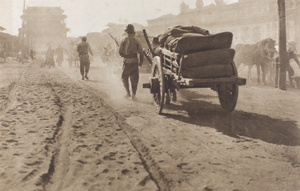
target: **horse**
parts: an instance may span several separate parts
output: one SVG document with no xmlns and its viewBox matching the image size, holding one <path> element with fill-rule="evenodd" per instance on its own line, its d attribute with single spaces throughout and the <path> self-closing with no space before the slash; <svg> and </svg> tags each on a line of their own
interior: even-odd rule
<svg viewBox="0 0 300 191">
<path fill-rule="evenodd" d="M 274 61 L 274 56 L 277 52 L 275 48 L 275 40 L 271 39 L 272 38 L 268 38 L 258 42 L 255 44 L 238 44 L 235 48 L 236 52 L 235 56 L 234 61 L 238 69 L 242 63 L 243 64 L 247 66 L 248 66 L 248 80 L 252 81 L 251 80 L 251 75 L 250 77 L 252 67 L 256 65 L 257 71 L 257 83 L 260 84 L 261 82 L 260 70 L 262 73 L 262 80 L 265 85 L 266 83 L 266 75 L 268 71 L 271 67 Z"/>
</svg>

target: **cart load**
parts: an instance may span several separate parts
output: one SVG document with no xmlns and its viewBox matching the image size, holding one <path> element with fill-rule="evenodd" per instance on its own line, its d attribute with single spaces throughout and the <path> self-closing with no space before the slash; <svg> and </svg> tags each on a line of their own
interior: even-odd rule
<svg viewBox="0 0 300 191">
<path fill-rule="evenodd" d="M 202 29 L 203 28 L 193 26 L 189 27 L 176 26 L 175 28 L 169 29 L 165 32 L 157 37 L 154 41 L 152 47 L 155 52 L 159 54 L 159 48 L 165 48 L 170 51 L 182 54 L 186 54 L 194 52 L 204 51 L 208 50 L 221 49 L 230 48 L 232 43 L 233 36 L 231 32 L 225 32 L 214 34 L 209 34 L 208 30 Z"/>
<path fill-rule="evenodd" d="M 152 42 L 152 47 L 156 55 L 160 55 L 162 48 L 179 54 L 183 55 L 181 63 L 181 73 L 182 77 L 191 78 L 205 78 L 228 77 L 233 76 L 234 72 L 231 63 L 233 60 L 235 52 L 233 49 L 230 49 L 232 42 L 233 36 L 231 32 L 223 32 L 215 34 L 209 34 L 209 31 L 195 26 L 183 27 L 185 26 L 176 26 L 176 27 L 169 29 L 164 33 L 160 35 Z"/>
<path fill-rule="evenodd" d="M 187 54 L 183 56 L 182 61 L 181 71 L 182 77 L 191 78 L 208 78 L 225 77 L 229 77 L 234 75 L 234 72 L 231 63 L 234 57 L 235 51 L 232 49 L 217 49 L 215 50 L 211 50 Z"/>
<path fill-rule="evenodd" d="M 144 29 L 144 34 L 150 50 L 153 56 L 152 63 L 152 75 L 149 80 L 149 83 L 144 83 L 143 88 L 150 88 L 150 92 L 153 96 L 154 101 L 159 107 L 159 112 L 161 114 L 164 104 L 169 104 L 171 99 L 176 101 L 176 91 L 185 88 L 210 88 L 218 93 L 219 100 L 223 109 L 227 111 L 233 111 L 236 105 L 238 96 L 238 85 L 246 85 L 246 79 L 238 77 L 237 69 L 233 61 L 235 52 L 231 47 L 233 36 L 232 32 L 223 32 L 215 34 L 210 34 L 208 30 L 193 26 L 184 27 L 182 26 L 177 26 L 167 30 L 165 33 L 159 35 L 153 39 L 151 45 Z"/>
</svg>

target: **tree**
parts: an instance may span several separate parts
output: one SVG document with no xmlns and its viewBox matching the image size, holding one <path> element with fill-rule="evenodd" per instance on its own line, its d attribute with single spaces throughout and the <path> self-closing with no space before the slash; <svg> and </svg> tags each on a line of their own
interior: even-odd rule
<svg viewBox="0 0 300 191">
<path fill-rule="evenodd" d="M 186 3 L 182 2 L 180 5 L 180 13 L 187 13 L 189 11 L 189 7 Z"/>
<path fill-rule="evenodd" d="M 195 7 L 196 5 L 196 9 L 202 9 L 204 5 L 203 2 L 203 0 L 196 0 Z"/>
</svg>

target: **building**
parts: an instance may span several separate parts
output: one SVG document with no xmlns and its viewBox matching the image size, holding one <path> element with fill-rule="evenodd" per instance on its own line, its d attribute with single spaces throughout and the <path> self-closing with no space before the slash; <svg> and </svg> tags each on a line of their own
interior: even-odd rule
<svg viewBox="0 0 300 191">
<path fill-rule="evenodd" d="M 18 45 L 18 37 L 16 36 L 11 35 L 7 33 L 0 32 L 0 50 L 1 54 L 6 53 L 5 54 L 5 56 L 8 57 L 12 57 L 16 54 L 18 50 L 17 51 Z M 1 58 L 1 55 L 0 56 Z"/>
<path fill-rule="evenodd" d="M 19 29 L 19 34 L 20 44 L 22 44 L 24 48 L 28 50 L 32 48 L 36 50 L 42 51 L 46 50 L 48 46 L 55 48 L 59 45 L 66 46 L 67 44 L 67 31 L 69 30 L 66 26 L 65 20 L 67 16 L 63 14 L 64 10 L 59 7 L 28 7 L 23 10 L 23 15 L 21 16 L 22 20 L 22 28 Z"/>
<path fill-rule="evenodd" d="M 223 3 L 219 3 L 216 5 L 212 4 L 209 6 L 192 9 L 183 12 L 177 15 L 167 15 L 156 19 L 148 20 L 148 24 L 147 31 L 153 35 L 157 35 L 163 32 L 168 28 L 178 25 L 195 25 L 207 29 L 212 33 L 216 33 L 226 31 L 231 31 L 234 35 L 233 44 L 235 45 L 240 43 L 247 44 L 255 43 L 266 38 L 272 38 L 278 42 L 279 24 L 278 8 L 277 1 L 273 0 L 239 0 L 239 2 L 226 5 Z M 286 0 L 286 17 L 287 37 L 287 41 L 293 41 L 297 42 L 298 49 L 300 50 L 300 0 Z"/>
</svg>

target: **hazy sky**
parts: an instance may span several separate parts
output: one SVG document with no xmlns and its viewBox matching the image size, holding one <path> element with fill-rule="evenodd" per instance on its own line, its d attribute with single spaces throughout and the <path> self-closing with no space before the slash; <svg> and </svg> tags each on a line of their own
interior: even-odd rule
<svg viewBox="0 0 300 191">
<path fill-rule="evenodd" d="M 179 7 L 182 1 L 189 5 L 190 8 L 195 8 L 195 4 L 196 0 L 26 0 L 26 6 L 57 6 L 62 8 L 67 16 L 66 22 L 67 27 L 71 29 L 68 33 L 68 36 L 77 36 L 84 35 L 89 32 L 99 32 L 104 29 L 107 23 L 121 23 L 125 24 L 130 23 L 139 23 L 145 26 L 147 25 L 147 20 L 156 18 L 163 15 L 171 13 L 172 14 L 179 14 Z M 20 16 L 22 15 L 23 5 L 24 0 L 0 0 L 0 26 L 7 28 L 4 32 L 16 35 L 18 34 L 18 30 L 21 26 L 21 20 Z M 215 2 L 213 0 L 203 0 L 205 6 Z M 238 0 L 223 0 L 227 3 L 235 2 Z"/>
</svg>

